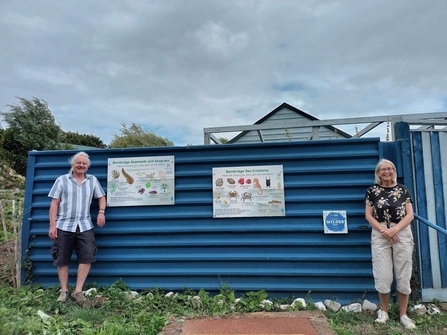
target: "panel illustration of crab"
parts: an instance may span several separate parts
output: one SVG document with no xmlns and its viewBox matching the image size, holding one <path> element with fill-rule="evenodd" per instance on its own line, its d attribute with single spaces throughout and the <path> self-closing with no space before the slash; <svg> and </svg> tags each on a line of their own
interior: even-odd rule
<svg viewBox="0 0 447 335">
<path fill-rule="evenodd" d="M 229 191 L 227 196 L 228 200 L 232 201 L 236 201 L 238 199 L 239 195 L 237 191 Z"/>
<path fill-rule="evenodd" d="M 246 200 L 253 201 L 254 198 L 253 197 L 251 192 L 244 192 L 241 196 L 242 201 L 245 202 Z"/>
</svg>

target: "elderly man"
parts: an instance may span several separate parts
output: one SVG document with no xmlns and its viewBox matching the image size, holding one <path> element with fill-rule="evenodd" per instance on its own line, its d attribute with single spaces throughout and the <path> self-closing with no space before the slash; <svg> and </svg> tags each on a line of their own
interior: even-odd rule
<svg viewBox="0 0 447 335">
<path fill-rule="evenodd" d="M 86 301 L 83 291 L 83 286 L 91 268 L 91 263 L 95 261 L 96 247 L 92 220 L 90 213 L 90 207 L 93 198 L 98 199 L 99 205 L 99 212 L 97 216 L 97 225 L 102 228 L 105 224 L 105 214 L 106 202 L 105 193 L 98 180 L 95 176 L 86 173 L 90 165 L 89 155 L 84 152 L 79 152 L 70 159 L 71 169 L 68 173 L 57 178 L 48 196 L 52 198 L 49 213 L 50 225 L 49 236 L 53 241 L 52 253 L 54 260 L 54 264 L 58 269 L 58 275 L 62 291 L 56 301 L 64 302 L 68 295 L 68 286 L 69 264 L 73 250 L 77 250 L 78 268 L 76 284 L 72 297 L 80 302 Z"/>
</svg>

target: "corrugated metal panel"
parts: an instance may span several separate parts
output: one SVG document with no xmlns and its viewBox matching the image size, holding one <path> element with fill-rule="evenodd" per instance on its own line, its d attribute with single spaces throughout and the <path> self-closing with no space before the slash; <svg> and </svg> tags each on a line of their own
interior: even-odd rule
<svg viewBox="0 0 447 335">
<path fill-rule="evenodd" d="M 272 296 L 305 296 L 310 292 L 313 299 L 338 299 L 343 302 L 365 297 L 376 301 L 371 267 L 370 228 L 364 217 L 364 197 L 366 189 L 373 181 L 374 169 L 381 152 L 379 139 L 335 140 L 234 145 L 131 149 L 109 149 L 88 151 L 92 161 L 89 172 L 96 175 L 105 189 L 107 174 L 107 158 L 159 156 L 175 156 L 175 205 L 167 206 L 108 207 L 106 227 L 95 229 L 99 253 L 87 281 L 109 286 L 121 277 L 134 290 L 156 287 L 178 291 L 185 287 L 197 290 L 203 288 L 212 293 L 218 292 L 223 285 L 228 285 L 238 293 L 264 289 Z M 283 165 L 286 212 L 286 217 L 269 217 L 213 219 L 212 167 Z M 59 283 L 49 251 L 51 242 L 48 236 L 48 213 L 50 201 L 47 195 L 55 179 L 69 170 L 67 159 L 76 151 L 55 151 L 51 152 L 31 152 L 29 156 L 23 237 L 23 247 L 34 267 L 32 280 L 48 287 Z M 322 215 L 324 210 L 347 210 L 349 234 L 324 235 Z M 76 267 L 73 262 L 70 272 L 70 283 L 74 284 Z"/>
<path fill-rule="evenodd" d="M 412 143 L 417 201 L 417 212 L 420 216 L 445 229 L 447 213 L 447 150 L 447 133 L 443 132 L 415 130 L 412 134 Z M 435 299 L 447 302 L 447 236 L 436 231 L 423 224 L 418 224 L 418 235 L 419 259 L 421 272 L 422 296 L 423 301 L 431 301 Z"/>
</svg>

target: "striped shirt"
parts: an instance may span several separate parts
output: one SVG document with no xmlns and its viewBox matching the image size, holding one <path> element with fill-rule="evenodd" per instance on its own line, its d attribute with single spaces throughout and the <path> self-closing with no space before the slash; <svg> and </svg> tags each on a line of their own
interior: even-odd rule
<svg viewBox="0 0 447 335">
<path fill-rule="evenodd" d="M 56 217 L 56 224 L 58 229 L 71 232 L 75 232 L 78 226 L 81 232 L 92 229 L 93 225 L 90 214 L 90 208 L 93 198 L 97 199 L 106 195 L 98 180 L 95 176 L 86 174 L 80 186 L 71 173 L 58 177 L 55 182 L 48 195 L 49 197 L 60 200 L 58 211 Z"/>
</svg>

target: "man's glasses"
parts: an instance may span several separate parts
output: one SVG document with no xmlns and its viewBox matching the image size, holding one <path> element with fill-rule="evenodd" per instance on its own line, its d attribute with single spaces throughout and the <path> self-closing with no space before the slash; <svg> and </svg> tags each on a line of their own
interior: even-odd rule
<svg viewBox="0 0 447 335">
<path fill-rule="evenodd" d="M 380 168 L 379 170 L 382 172 L 389 171 L 393 171 L 394 169 L 390 167 L 386 168 Z"/>
</svg>

